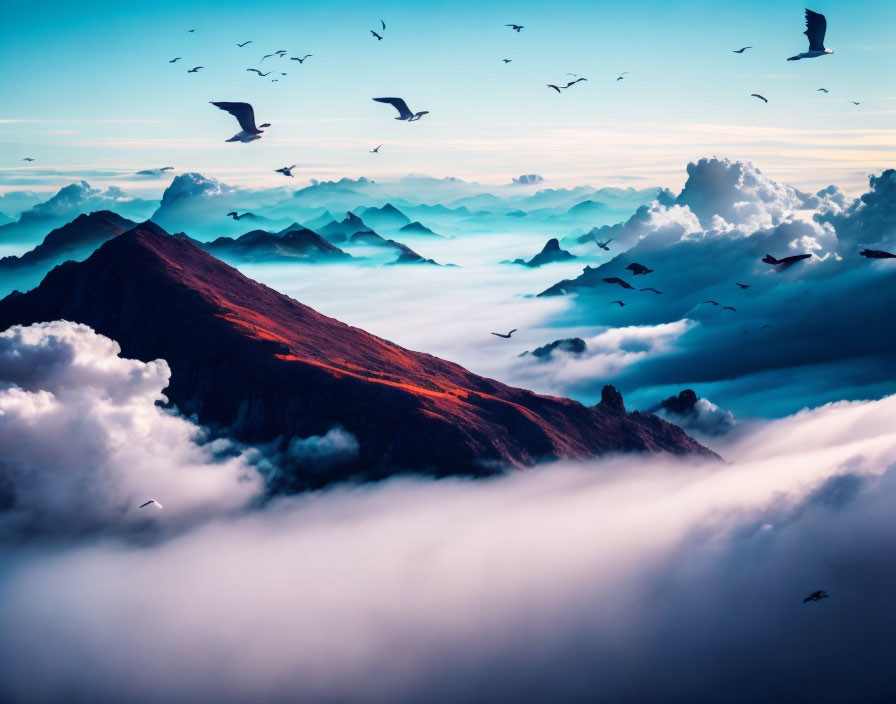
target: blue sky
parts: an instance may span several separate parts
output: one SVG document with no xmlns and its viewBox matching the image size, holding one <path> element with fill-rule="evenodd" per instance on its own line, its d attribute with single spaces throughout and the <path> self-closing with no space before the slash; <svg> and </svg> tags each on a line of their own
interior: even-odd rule
<svg viewBox="0 0 896 704">
<path fill-rule="evenodd" d="M 554 183 L 680 185 L 686 161 L 710 154 L 752 160 L 770 175 L 810 188 L 834 182 L 858 192 L 868 173 L 892 164 L 895 146 L 896 89 L 886 77 L 896 74 L 896 5 L 890 2 L 825 2 L 812 8 L 828 16 L 828 43 L 836 55 L 810 61 L 786 62 L 786 57 L 804 49 L 803 4 L 774 2 L 489 3 L 231 2 L 160 2 L 128 6 L 117 3 L 34 3 L 7 14 L 0 32 L 0 94 L 0 188 L 12 190 L 33 170 L 46 170 L 47 190 L 97 169 L 132 170 L 166 165 L 216 175 L 247 186 L 275 182 L 274 168 L 297 162 L 299 179 L 362 175 L 385 177 L 415 172 L 501 183 L 522 172 L 538 172 Z M 233 119 L 208 105 L 209 100 L 246 100 L 273 126 L 261 141 L 248 145 L 223 143 L 236 131 Z M 432 112 L 414 125 L 395 121 L 391 109 L 369 99 L 381 95 L 402 95 L 414 109 Z M 558 96 L 544 85 L 565 80 L 568 71 L 590 79 Z M 306 63 L 258 58 L 281 47 L 292 55 L 315 54 Z M 288 72 L 277 84 L 244 70 L 259 66 Z M 369 34 L 382 17 L 388 25 L 382 43 Z M 526 25 L 519 35 L 503 25 L 510 21 Z M 745 44 L 756 48 L 740 56 L 730 51 Z M 767 106 L 749 95 L 755 91 L 769 98 Z M 386 146 L 376 157 L 367 151 L 381 142 Z M 206 67 L 197 75 L 185 71 L 194 64 Z M 39 160 L 23 168 L 23 155 Z M 241 50 L 235 42 L 254 40 Z"/>
</svg>

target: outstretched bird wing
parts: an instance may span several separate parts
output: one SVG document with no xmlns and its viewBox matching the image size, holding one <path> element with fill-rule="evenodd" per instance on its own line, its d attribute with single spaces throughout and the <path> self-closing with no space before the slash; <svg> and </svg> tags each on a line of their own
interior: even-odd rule
<svg viewBox="0 0 896 704">
<path fill-rule="evenodd" d="M 824 15 L 805 9 L 806 21 L 806 28 L 805 33 L 809 40 L 809 51 L 824 51 L 824 40 L 826 32 L 826 19 Z"/>
<path fill-rule="evenodd" d="M 243 102 L 216 102 L 212 101 L 211 103 L 220 109 L 229 113 L 236 118 L 240 126 L 244 131 L 255 134 L 261 133 L 255 125 L 254 110 L 250 104 Z"/>
<path fill-rule="evenodd" d="M 396 108 L 401 118 L 406 119 L 410 118 L 414 116 L 403 99 L 395 97 L 384 97 L 382 98 L 374 98 L 373 101 L 389 104 Z"/>
</svg>

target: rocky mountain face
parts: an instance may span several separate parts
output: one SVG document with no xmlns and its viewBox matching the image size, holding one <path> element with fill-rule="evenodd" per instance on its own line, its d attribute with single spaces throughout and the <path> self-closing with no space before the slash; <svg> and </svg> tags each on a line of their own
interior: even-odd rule
<svg viewBox="0 0 896 704">
<path fill-rule="evenodd" d="M 542 460 L 589 457 L 607 452 L 634 451 L 715 456 L 679 428 L 651 414 L 626 413 L 620 394 L 609 386 L 601 403 L 591 408 L 569 399 L 540 395 L 473 374 L 457 364 L 404 348 L 327 316 L 248 278 L 183 237 L 170 236 L 149 221 L 107 242 L 82 263 L 68 262 L 53 269 L 36 289 L 0 300 L 0 327 L 60 319 L 83 323 L 119 342 L 124 356 L 145 360 L 166 359 L 173 372 L 166 396 L 185 414 L 195 414 L 200 423 L 219 428 L 247 442 L 278 442 L 324 434 L 338 426 L 357 438 L 359 449 L 352 462 L 323 474 L 311 467 L 298 467 L 289 488 L 317 486 L 342 478 L 377 478 L 404 471 L 421 471 L 438 475 L 491 473 L 508 467 L 525 467 Z"/>
</svg>

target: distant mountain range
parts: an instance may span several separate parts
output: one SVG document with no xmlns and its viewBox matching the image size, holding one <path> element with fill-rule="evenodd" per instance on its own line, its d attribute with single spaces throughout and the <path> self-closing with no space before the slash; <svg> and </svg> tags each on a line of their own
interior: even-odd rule
<svg viewBox="0 0 896 704">
<path fill-rule="evenodd" d="M 337 247 L 316 233 L 305 228 L 298 227 L 281 234 L 274 234 L 261 230 L 255 230 L 236 238 L 223 237 L 207 243 L 198 243 L 202 248 L 220 258 L 244 261 L 283 261 L 298 260 L 318 262 L 351 259 L 350 255 Z"/>
<path fill-rule="evenodd" d="M 0 300 L 0 331 L 11 325 L 63 319 L 82 323 L 119 342 L 124 356 L 143 360 L 166 359 L 173 372 L 166 396 L 185 414 L 195 414 L 201 423 L 223 429 L 247 442 L 286 442 L 289 438 L 322 435 L 337 425 L 357 437 L 360 448 L 357 460 L 324 475 L 301 466 L 279 483 L 292 489 L 316 486 L 347 477 L 374 478 L 410 470 L 446 475 L 462 473 L 487 474 L 505 467 L 524 467 L 550 458 L 585 458 L 605 452 L 633 451 L 712 454 L 680 429 L 651 414 L 627 413 L 618 392 L 607 386 L 601 403 L 590 408 L 571 400 L 538 395 L 478 376 L 457 365 L 426 354 L 414 352 L 323 315 L 248 278 L 182 236 L 171 236 L 149 221 L 106 242 L 84 262 L 68 262 L 53 269 L 36 289 Z"/>
</svg>

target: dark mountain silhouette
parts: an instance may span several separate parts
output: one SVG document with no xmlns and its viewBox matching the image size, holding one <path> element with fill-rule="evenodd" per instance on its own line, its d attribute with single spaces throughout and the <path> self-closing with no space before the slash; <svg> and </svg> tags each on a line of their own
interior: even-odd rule
<svg viewBox="0 0 896 704">
<path fill-rule="evenodd" d="M 519 357 L 533 356 L 540 359 L 546 360 L 551 358 L 554 351 L 557 350 L 569 353 L 575 355 L 580 355 L 586 351 L 586 344 L 584 340 L 580 338 L 568 338 L 557 340 L 537 348 L 531 351 L 526 351 L 520 354 Z"/>
<path fill-rule="evenodd" d="M 438 234 L 418 221 L 415 221 L 403 226 L 399 229 L 399 233 L 410 235 L 443 238 L 443 235 Z"/>
<path fill-rule="evenodd" d="M 349 240 L 349 244 L 362 244 L 395 250 L 398 254 L 398 258 L 391 264 L 423 263 L 440 266 L 434 260 L 424 258 L 408 246 L 395 240 L 384 238 L 372 230 L 368 230 L 354 233 Z"/>
<path fill-rule="evenodd" d="M 370 227 L 356 215 L 349 210 L 343 220 L 338 222 L 334 220 L 316 230 L 321 235 L 332 243 L 337 244 L 349 240 L 354 233 L 366 231 L 371 231 Z"/>
<path fill-rule="evenodd" d="M 0 331 L 11 325 L 65 319 L 88 325 L 120 343 L 123 356 L 145 360 L 166 359 L 173 372 L 166 396 L 185 414 L 195 414 L 200 423 L 224 429 L 245 442 L 272 442 L 323 434 L 338 425 L 354 435 L 360 445 L 357 459 L 348 466 L 323 474 L 299 467 L 284 483 L 294 488 L 322 485 L 343 477 L 376 478 L 411 469 L 445 475 L 463 473 L 485 474 L 550 458 L 585 458 L 606 452 L 637 451 L 715 456 L 679 428 L 650 414 L 626 413 L 619 393 L 607 386 L 602 403 L 590 408 L 569 399 L 543 396 L 473 374 L 459 365 L 403 348 L 331 318 L 250 279 L 181 236 L 170 236 L 152 223 L 144 223 L 101 246 L 86 262 L 60 264 L 32 292 L 11 294 L 0 302 Z"/>
<path fill-rule="evenodd" d="M 532 257 L 529 261 L 519 258 L 509 263 L 518 264 L 530 267 L 539 267 L 543 265 L 555 262 L 572 260 L 578 258 L 568 251 L 561 249 L 557 238 L 553 238 L 548 240 L 541 252 Z"/>
<path fill-rule="evenodd" d="M 290 260 L 317 261 L 330 261 L 350 258 L 350 255 L 340 249 L 313 231 L 300 227 L 281 235 L 259 230 L 254 230 L 235 239 L 222 237 L 208 243 L 198 243 L 202 248 L 221 258 L 245 261 L 275 261 Z"/>
</svg>

